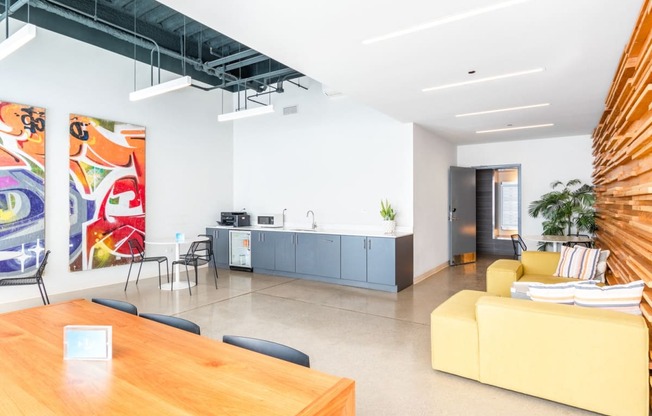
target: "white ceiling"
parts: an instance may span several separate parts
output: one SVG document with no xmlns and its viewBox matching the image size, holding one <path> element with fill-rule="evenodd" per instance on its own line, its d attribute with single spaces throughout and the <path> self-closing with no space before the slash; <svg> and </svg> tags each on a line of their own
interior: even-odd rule
<svg viewBox="0 0 652 416">
<path fill-rule="evenodd" d="M 529 139 L 591 134 L 604 111 L 604 102 L 622 53 L 635 24 L 643 0 L 533 0 L 397 38 L 367 45 L 362 44 L 362 40 L 506 1 L 504 0 L 338 0 L 322 1 L 288 0 L 275 1 L 263 0 L 159 0 L 165 4 L 283 63 L 324 84 L 403 122 L 414 122 L 452 142 L 460 144 Z M 545 71 L 534 74 L 423 93 L 423 88 L 531 69 L 543 67 Z M 456 114 L 535 104 L 550 103 L 547 107 L 469 117 L 455 118 Z M 553 127 L 484 134 L 475 134 L 479 130 L 552 123 Z"/>
</svg>

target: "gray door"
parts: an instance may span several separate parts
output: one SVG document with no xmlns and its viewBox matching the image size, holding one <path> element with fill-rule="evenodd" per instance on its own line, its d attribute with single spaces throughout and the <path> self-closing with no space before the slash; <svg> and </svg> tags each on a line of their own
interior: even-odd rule
<svg viewBox="0 0 652 416">
<path fill-rule="evenodd" d="M 476 173 L 474 168 L 464 168 L 451 166 L 449 173 L 449 245 L 450 252 L 449 261 L 449 265 L 455 265 L 474 262 L 476 261 Z"/>
</svg>

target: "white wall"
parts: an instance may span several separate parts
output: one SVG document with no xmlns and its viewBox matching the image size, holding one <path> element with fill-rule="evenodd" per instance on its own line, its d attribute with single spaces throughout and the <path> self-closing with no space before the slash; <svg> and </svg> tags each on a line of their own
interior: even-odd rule
<svg viewBox="0 0 652 416">
<path fill-rule="evenodd" d="M 68 271 L 68 238 L 69 234 L 68 207 L 68 115 L 74 113 L 144 125 L 147 133 L 147 159 L 146 228 L 147 238 L 172 239 L 177 230 L 191 236 L 204 231 L 205 225 L 214 224 L 222 207 L 232 205 L 232 133 L 230 124 L 218 124 L 216 118 L 219 111 L 220 95 L 190 88 L 132 104 L 127 95 L 133 88 L 133 61 L 97 48 L 38 28 L 37 38 L 0 63 L 1 100 L 43 106 L 46 110 L 46 245 L 52 252 L 45 276 L 46 287 L 51 294 L 126 281 L 127 266 L 72 273 Z M 0 292 L 0 303 L 35 297 L 39 294 L 34 286 L 4 288 Z M 139 88 L 149 85 L 149 66 L 139 68 Z M 144 266 L 144 276 L 153 276 L 157 274 L 155 265 Z"/>
<path fill-rule="evenodd" d="M 286 221 L 293 225 L 307 225 L 306 211 L 313 209 L 318 226 L 381 229 L 380 200 L 386 197 L 398 212 L 396 219 L 398 227 L 411 230 L 413 221 L 412 158 L 412 128 L 410 124 L 401 123 L 346 97 L 334 99 L 324 96 L 318 83 L 309 80 L 310 89 L 306 91 L 285 82 L 286 93 L 273 95 L 272 100 L 277 113 L 234 121 L 234 208 L 244 208 L 253 215 L 268 213 L 280 213 L 284 208 L 288 208 Z M 298 114 L 282 116 L 282 108 L 298 104 Z"/>
<path fill-rule="evenodd" d="M 577 178 L 588 184 L 592 184 L 592 142 L 590 136 L 574 136 L 567 137 L 461 146 L 458 147 L 457 157 L 458 165 L 470 167 L 501 165 L 521 165 L 522 208 L 521 213 L 523 235 L 534 235 L 542 233 L 541 218 L 535 219 L 529 216 L 527 210 L 530 203 L 551 190 L 550 185 L 553 181 L 559 180 L 563 182 Z"/>
<path fill-rule="evenodd" d="M 456 147 L 450 143 L 436 136 L 415 124 L 414 129 L 414 272 L 415 278 L 421 276 L 447 263 L 449 250 L 448 225 L 447 217 L 448 213 L 448 172 L 450 166 L 456 165 Z"/>
</svg>

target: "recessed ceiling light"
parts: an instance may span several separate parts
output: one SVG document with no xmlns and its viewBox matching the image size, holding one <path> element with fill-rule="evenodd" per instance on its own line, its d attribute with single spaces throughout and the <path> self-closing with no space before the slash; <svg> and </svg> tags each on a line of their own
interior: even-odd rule
<svg viewBox="0 0 652 416">
<path fill-rule="evenodd" d="M 449 16 L 422 24 L 409 27 L 408 28 L 392 32 L 376 37 L 363 40 L 362 43 L 366 45 L 394 38 L 403 36 L 425 30 L 438 26 L 450 23 L 490 12 L 515 5 L 526 2 L 531 0 L 511 0 L 485 7 L 471 10 L 467 12 Z"/>
<path fill-rule="evenodd" d="M 527 109 L 543 107 L 551 105 L 548 103 L 541 103 L 543 104 L 538 104 L 522 106 L 506 108 L 476 112 L 460 114 L 455 115 L 455 117 L 463 117 L 480 115 L 512 111 Z"/>
<path fill-rule="evenodd" d="M 507 78 L 536 73 L 544 71 L 544 68 L 537 68 L 529 70 L 521 71 L 499 75 L 489 77 L 474 79 L 474 80 L 455 83 L 447 84 L 439 86 L 426 88 L 422 89 L 422 92 L 427 92 L 444 89 L 472 84 L 485 82 Z"/>
<path fill-rule="evenodd" d="M 539 128 L 553 126 L 555 125 L 553 123 L 549 123 L 547 124 L 532 125 L 526 126 L 514 127 L 502 128 L 498 129 L 484 130 L 477 131 L 475 132 L 479 134 L 486 133 L 499 132 L 504 131 L 519 130 L 526 129 Z"/>
</svg>

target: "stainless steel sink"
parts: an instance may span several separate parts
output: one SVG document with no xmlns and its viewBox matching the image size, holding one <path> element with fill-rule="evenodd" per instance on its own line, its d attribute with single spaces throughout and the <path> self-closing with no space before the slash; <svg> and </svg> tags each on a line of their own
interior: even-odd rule
<svg viewBox="0 0 652 416">
<path fill-rule="evenodd" d="M 291 231 L 308 232 L 315 232 L 316 230 L 317 229 L 301 228 L 288 228 L 287 230 Z"/>
</svg>

